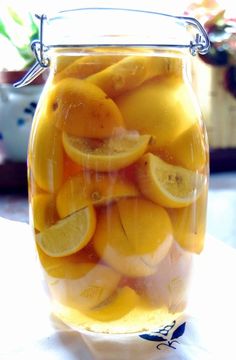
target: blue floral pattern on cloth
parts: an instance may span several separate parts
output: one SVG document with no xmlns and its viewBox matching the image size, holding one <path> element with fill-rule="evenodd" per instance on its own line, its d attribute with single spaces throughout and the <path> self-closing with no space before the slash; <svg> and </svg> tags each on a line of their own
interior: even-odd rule
<svg viewBox="0 0 236 360">
<path fill-rule="evenodd" d="M 168 325 L 161 327 L 158 331 L 139 335 L 139 337 L 145 340 L 156 342 L 160 343 L 156 346 L 158 350 L 162 350 L 166 347 L 174 349 L 176 349 L 176 347 L 172 344 L 180 343 L 176 339 L 180 338 L 184 333 L 185 332 L 186 322 L 184 322 L 176 327 L 176 321 L 174 321 L 169 325 Z"/>
</svg>

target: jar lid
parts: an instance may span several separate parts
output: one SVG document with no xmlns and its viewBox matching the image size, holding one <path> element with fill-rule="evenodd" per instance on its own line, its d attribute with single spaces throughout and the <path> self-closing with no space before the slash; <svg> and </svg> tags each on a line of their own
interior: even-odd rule
<svg viewBox="0 0 236 360">
<path fill-rule="evenodd" d="M 62 11 L 58 13 L 55 17 L 50 18 L 45 21 L 44 44 L 50 46 L 70 46 L 75 45 L 80 46 L 121 45 L 130 46 L 135 45 L 164 46 L 188 45 L 191 37 L 186 28 L 187 24 L 177 18 L 149 11 L 145 11 L 136 9 L 112 8 L 84 8 Z"/>
<path fill-rule="evenodd" d="M 46 19 L 44 26 L 44 44 L 50 47 L 70 46 L 116 46 L 114 45 L 125 46 L 158 46 L 188 48 L 190 43 L 193 39 L 192 27 L 196 26 L 198 31 L 203 31 L 202 38 L 206 36 L 202 27 L 195 19 L 179 16 L 175 16 L 146 10 L 138 9 L 111 7 L 94 7 L 86 8 L 82 8 L 60 11 L 56 16 Z"/>
</svg>

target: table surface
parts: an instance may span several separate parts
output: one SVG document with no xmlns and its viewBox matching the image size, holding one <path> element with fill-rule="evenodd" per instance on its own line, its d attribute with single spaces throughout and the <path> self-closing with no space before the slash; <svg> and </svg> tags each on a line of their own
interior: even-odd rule
<svg viewBox="0 0 236 360">
<path fill-rule="evenodd" d="M 221 240 L 227 244 L 236 248 L 236 176 L 236 172 L 227 172 L 225 173 L 218 173 L 210 175 L 210 185 L 208 201 L 207 233 Z M 24 222 L 28 222 L 29 219 L 28 214 L 28 204 L 26 196 L 22 195 L 9 195 L 0 195 L 0 216 L 13 220 Z"/>
</svg>

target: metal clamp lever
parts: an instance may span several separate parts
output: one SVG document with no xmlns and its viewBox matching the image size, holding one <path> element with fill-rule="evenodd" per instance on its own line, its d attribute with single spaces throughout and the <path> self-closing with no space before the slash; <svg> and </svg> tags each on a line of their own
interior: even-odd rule
<svg viewBox="0 0 236 360">
<path fill-rule="evenodd" d="M 45 46 L 43 42 L 43 23 L 45 19 L 46 21 L 46 15 L 35 15 L 40 21 L 40 23 L 39 40 L 34 40 L 31 45 L 31 48 L 34 54 L 37 61 L 21 80 L 13 84 L 14 88 L 19 88 L 27 85 L 30 83 L 40 75 L 50 64 L 50 60 L 49 58 L 44 56 L 47 50 L 48 52 L 48 47 Z"/>
</svg>

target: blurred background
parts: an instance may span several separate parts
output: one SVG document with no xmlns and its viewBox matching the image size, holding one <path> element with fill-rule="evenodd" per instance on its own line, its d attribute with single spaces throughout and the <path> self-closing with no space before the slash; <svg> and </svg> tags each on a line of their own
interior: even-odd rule
<svg viewBox="0 0 236 360">
<path fill-rule="evenodd" d="M 160 11 L 179 15 L 183 14 L 195 17 L 203 24 L 208 33 L 211 43 L 211 50 L 205 57 L 199 56 L 193 59 L 192 72 L 192 83 L 198 99 L 207 128 L 210 146 L 210 187 L 208 213 L 208 231 L 236 248 L 236 229 L 235 225 L 236 199 L 236 34 L 236 6 L 232 0 L 186 1 L 188 0 L 170 1 L 147 1 L 135 1 L 137 5 Z M 0 149 L 0 215 L 22 221 L 28 221 L 27 193 L 27 178 L 26 163 L 28 139 L 35 108 L 46 78 L 41 77 L 31 85 L 22 89 L 22 92 L 13 88 L 12 84 L 21 78 L 35 61 L 29 45 L 33 40 L 38 38 L 38 20 L 34 15 L 44 13 L 50 16 L 57 11 L 68 8 L 75 8 L 82 4 L 88 5 L 96 2 L 88 0 L 84 1 L 62 0 L 57 3 L 44 0 L 38 1 L 21 0 L 9 1 L 2 0 L 0 4 Z M 119 0 L 119 7 L 126 6 L 126 1 Z M 96 1 L 107 6 L 109 1 Z"/>
</svg>

